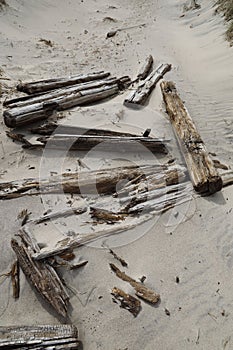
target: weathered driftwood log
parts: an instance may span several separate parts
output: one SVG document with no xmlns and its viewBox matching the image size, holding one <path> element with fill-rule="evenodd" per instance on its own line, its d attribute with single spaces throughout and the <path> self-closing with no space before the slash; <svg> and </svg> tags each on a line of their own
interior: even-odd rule
<svg viewBox="0 0 233 350">
<path fill-rule="evenodd" d="M 124 104 L 127 105 L 133 104 L 140 105 L 144 105 L 146 101 L 155 87 L 158 82 L 167 72 L 171 70 L 171 65 L 169 64 L 161 64 L 158 68 L 151 72 L 148 77 L 144 80 L 141 81 L 136 89 L 133 89 L 129 96 L 125 99 Z"/>
<path fill-rule="evenodd" d="M 194 188 L 199 193 L 206 193 L 211 194 L 221 190 L 223 185 L 222 180 L 211 159 L 206 149 L 206 147 L 200 135 L 197 130 L 195 125 L 177 92 L 174 82 L 161 82 L 161 88 L 167 112 L 170 118 L 170 120 L 174 129 L 179 143 L 182 149 Z"/>
<path fill-rule="evenodd" d="M 46 193 L 63 193 L 91 194 L 95 193 L 104 194 L 111 194 L 116 192 L 116 186 L 123 180 L 131 181 L 134 179 L 147 182 L 147 177 L 151 188 L 152 188 L 160 183 L 162 185 L 179 183 L 184 177 L 184 173 L 182 169 L 172 167 L 168 165 L 143 165 L 141 166 L 129 166 L 104 169 L 86 172 L 86 171 L 70 174 L 65 173 L 60 176 L 53 176 L 47 179 L 32 178 L 15 181 L 0 183 L 0 199 L 8 199 L 20 197 L 26 195 L 36 195 Z"/>
<path fill-rule="evenodd" d="M 120 303 L 120 307 L 125 309 L 127 310 L 135 316 L 133 317 L 137 317 L 141 309 L 141 304 L 140 300 L 118 288 L 114 287 L 111 293 L 114 297 L 113 301 L 114 299 L 115 302 L 119 301 Z"/>
<path fill-rule="evenodd" d="M 52 123 L 45 123 L 42 125 L 30 129 L 31 133 L 35 134 L 46 135 L 44 136 L 50 135 L 56 132 L 56 134 L 82 135 L 90 135 L 109 136 L 123 136 L 134 137 L 141 136 L 132 133 L 130 133 L 115 131 L 104 129 L 100 129 L 80 127 L 61 124 L 54 123 L 50 122 Z M 148 132 L 146 135 L 143 134 L 142 136 L 149 136 Z"/>
<path fill-rule="evenodd" d="M 15 127 L 20 126 L 34 122 L 40 120 L 47 119 L 56 110 L 60 111 L 77 106 L 95 102 L 107 98 L 116 94 L 119 92 L 119 88 L 117 84 L 113 84 L 111 85 L 105 85 L 101 87 L 81 91 L 76 93 L 72 93 L 67 96 L 62 96 L 53 99 L 46 102 L 37 103 L 21 107 L 17 107 L 4 111 L 3 115 L 6 126 L 11 127 Z"/>
<path fill-rule="evenodd" d="M 72 76 L 64 78 L 60 78 L 43 80 L 34 82 L 25 83 L 21 83 L 17 85 L 17 89 L 20 91 L 30 94 L 47 91 L 63 87 L 86 82 L 101 79 L 103 79 L 109 76 L 111 74 L 108 72 L 101 71 L 99 72 L 95 72 L 87 74 L 81 74 L 76 76 Z"/>
<path fill-rule="evenodd" d="M 35 325 L 31 326 L 0 326 L 0 349 L 51 349 L 55 350 L 62 349 L 77 349 L 79 344 L 78 339 L 78 331 L 76 327 L 72 325 Z"/>
<path fill-rule="evenodd" d="M 119 278 L 129 283 L 135 290 L 135 294 L 142 299 L 152 304 L 156 304 L 160 299 L 160 295 L 155 292 L 144 285 L 140 282 L 138 282 L 129 276 L 124 272 L 123 272 L 117 267 L 114 264 L 110 263 L 110 266 L 112 270 L 117 276 Z"/>
<path fill-rule="evenodd" d="M 38 291 L 41 296 L 54 308 L 59 315 L 66 317 L 69 303 L 69 297 L 61 281 L 53 267 L 49 263 L 45 261 L 35 261 L 32 257 L 32 253 L 38 253 L 40 249 L 35 249 L 36 245 L 33 247 L 29 245 L 29 241 L 22 229 L 20 235 L 22 239 L 21 242 L 17 241 L 16 239 L 12 239 L 11 243 L 12 247 L 15 252 L 20 266 L 26 277 L 34 288 Z"/>
<path fill-rule="evenodd" d="M 40 93 L 32 95 L 16 98 L 9 100 L 4 101 L 3 106 L 10 108 L 23 107 L 37 103 L 42 103 L 50 101 L 59 97 L 65 97 L 78 92 L 85 90 L 99 88 L 105 86 L 116 84 L 118 85 L 119 89 L 123 89 L 128 86 L 130 82 L 130 78 L 126 76 L 119 78 L 112 77 L 114 78 L 108 78 L 101 80 L 97 80 L 89 82 L 77 84 L 71 86 L 50 91 L 46 93 Z"/>
<path fill-rule="evenodd" d="M 153 64 L 153 59 L 152 55 L 149 55 L 146 59 L 144 64 L 139 71 L 138 75 L 137 76 L 138 79 L 142 80 L 146 78 L 150 72 L 152 68 Z"/>
<path fill-rule="evenodd" d="M 37 139 L 48 148 L 63 149 L 77 150 L 82 151 L 86 151 L 98 146 L 98 150 L 108 151 L 112 151 L 116 149 L 119 151 L 123 150 L 136 152 L 138 151 L 143 152 L 148 150 L 154 153 L 160 153 L 167 154 L 168 152 L 166 147 L 164 143 L 167 143 L 169 140 L 148 137 L 144 137 L 110 136 L 88 135 L 71 135 L 55 134 L 51 136 L 44 136 Z"/>
</svg>

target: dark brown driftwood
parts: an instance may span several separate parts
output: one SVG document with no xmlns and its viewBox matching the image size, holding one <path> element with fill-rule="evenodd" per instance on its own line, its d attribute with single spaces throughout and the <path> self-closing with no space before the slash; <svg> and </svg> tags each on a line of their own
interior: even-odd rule
<svg viewBox="0 0 233 350">
<path fill-rule="evenodd" d="M 47 350 L 70 349 L 77 350 L 79 344 L 78 339 L 78 331 L 76 327 L 72 325 L 35 325 L 31 326 L 0 326 L 0 349 L 19 349 L 23 350 L 30 349 L 49 349 Z"/>
<path fill-rule="evenodd" d="M 20 298 L 19 297 L 20 290 L 19 273 L 19 263 L 17 259 L 12 266 L 11 273 L 11 277 L 13 292 L 13 297 L 16 299 Z"/>
<path fill-rule="evenodd" d="M 223 185 L 222 180 L 211 159 L 206 149 L 206 147 L 200 135 L 197 130 L 195 125 L 177 92 L 174 82 L 161 82 L 161 88 L 166 108 L 169 117 L 184 155 L 189 173 L 195 190 L 199 193 L 204 193 L 211 194 L 221 190 Z"/>
<path fill-rule="evenodd" d="M 100 87 L 105 86 L 116 84 L 118 85 L 119 89 L 124 89 L 130 82 L 129 77 L 124 77 L 118 78 L 112 77 L 114 78 L 108 78 L 101 80 L 97 80 L 89 82 L 77 84 L 71 86 L 53 90 L 46 93 L 40 93 L 32 95 L 16 98 L 9 100 L 4 101 L 4 106 L 10 108 L 23 107 L 38 103 L 44 103 L 50 101 L 50 102 L 60 97 L 68 97 L 69 95 L 77 93 L 84 90 L 100 88 Z"/>
<path fill-rule="evenodd" d="M 98 146 L 97 150 L 109 151 L 113 151 L 117 148 L 117 151 L 142 152 L 147 152 L 148 150 L 154 153 L 161 153 L 166 154 L 168 153 L 167 149 L 165 145 L 169 140 L 148 137 L 144 137 L 110 136 L 88 135 L 81 135 L 53 134 L 51 137 L 45 136 L 36 139 L 48 148 L 77 150 L 80 151 L 87 151 L 97 146 Z"/>
<path fill-rule="evenodd" d="M 82 74 L 65 78 L 60 78 L 43 80 L 34 82 L 25 83 L 21 83 L 17 85 L 17 89 L 20 91 L 30 94 L 38 93 L 39 92 L 43 92 L 63 87 L 86 82 L 101 79 L 103 79 L 109 76 L 110 74 L 109 72 L 105 72 L 101 71 L 102 72 L 95 72 L 87 74 Z"/>
<path fill-rule="evenodd" d="M 148 288 L 140 282 L 138 282 L 123 272 L 117 267 L 114 264 L 110 263 L 110 266 L 112 270 L 117 276 L 118 277 L 124 281 L 128 282 L 135 290 L 135 294 L 139 297 L 148 302 L 152 304 L 156 304 L 160 299 L 160 295 L 156 293 L 152 290 Z"/>
<path fill-rule="evenodd" d="M 138 317 L 137 316 L 141 310 L 141 304 L 140 300 L 139 300 L 133 296 L 124 292 L 124 291 L 118 288 L 114 287 L 111 293 L 114 297 L 113 301 L 114 299 L 115 302 L 119 301 L 120 303 L 120 307 L 126 309 L 136 317 Z"/>
<path fill-rule="evenodd" d="M 109 249 L 110 254 L 112 254 L 114 258 L 120 262 L 123 267 L 128 267 L 128 265 L 126 261 L 115 253 L 112 249 Z"/>
<path fill-rule="evenodd" d="M 59 134 L 80 135 L 89 135 L 108 136 L 121 136 L 136 137 L 140 136 L 135 134 L 116 131 L 109 130 L 105 129 L 99 129 L 80 127 L 61 124 L 54 123 L 50 122 L 52 123 L 45 123 L 37 127 L 35 127 L 30 129 L 31 133 L 36 134 L 45 135 L 50 135 L 53 133 Z M 143 134 L 142 136 L 149 136 L 148 132 L 146 135 Z"/>
<path fill-rule="evenodd" d="M 111 194 L 116 192 L 116 185 L 123 180 L 128 180 L 131 187 L 126 189 L 134 195 L 133 190 L 137 190 L 136 184 L 132 184 L 131 180 L 136 180 L 145 181 L 145 190 L 158 188 L 172 184 L 176 184 L 185 179 L 185 175 L 182 169 L 170 166 L 170 165 L 143 165 L 141 166 L 129 166 L 104 169 L 93 171 L 86 171 L 70 174 L 64 174 L 60 176 L 53 176 L 47 179 L 32 178 L 15 181 L 0 183 L 0 199 L 8 199 L 20 197 L 26 195 L 36 195 L 46 193 L 63 193 L 91 194 L 95 193 L 104 194 Z M 122 193 L 120 187 L 118 193 L 120 194 L 128 192 L 122 188 Z"/>
<path fill-rule="evenodd" d="M 144 64 L 139 71 L 138 75 L 137 76 L 138 79 L 142 80 L 146 78 L 150 72 L 152 68 L 153 64 L 153 59 L 152 55 L 149 55 L 146 59 Z"/>
<path fill-rule="evenodd" d="M 67 315 L 67 310 L 69 303 L 69 297 L 61 281 L 53 267 L 49 263 L 45 261 L 36 261 L 31 257 L 32 253 L 38 252 L 38 249 L 35 249 L 36 245 L 35 244 L 33 248 L 29 243 L 28 238 L 25 234 L 25 231 L 22 230 L 20 234 L 21 238 L 22 238 L 21 242 L 13 238 L 11 242 L 12 247 L 15 252 L 20 266 L 26 277 L 34 288 L 38 291 L 41 296 L 55 309 L 58 314 L 64 317 L 68 316 Z"/>
<path fill-rule="evenodd" d="M 116 94 L 119 92 L 119 88 L 117 84 L 110 85 L 105 85 L 101 87 L 81 91 L 67 96 L 63 96 L 49 100 L 45 102 L 37 103 L 21 107 L 17 107 L 4 111 L 3 115 L 6 126 L 11 127 L 15 127 L 20 126 L 34 122 L 40 120 L 46 119 L 52 115 L 55 110 L 60 111 L 85 104 L 91 103 L 107 98 Z"/>
<path fill-rule="evenodd" d="M 141 81 L 136 89 L 133 89 L 129 96 L 125 99 L 124 104 L 127 105 L 133 104 L 136 105 L 144 105 L 147 100 L 149 97 L 152 91 L 155 87 L 159 80 L 163 78 L 163 77 L 167 72 L 171 70 L 171 65 L 169 64 L 161 64 L 158 68 L 151 72 L 148 77 L 144 80 Z"/>
</svg>

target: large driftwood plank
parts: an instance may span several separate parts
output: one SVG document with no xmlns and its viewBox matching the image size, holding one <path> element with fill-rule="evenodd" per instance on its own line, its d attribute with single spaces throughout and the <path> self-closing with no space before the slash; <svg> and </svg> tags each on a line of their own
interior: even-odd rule
<svg viewBox="0 0 233 350">
<path fill-rule="evenodd" d="M 148 137 L 144 137 L 110 136 L 88 135 L 69 135 L 55 134 L 50 137 L 46 136 L 38 138 L 37 140 L 43 143 L 47 148 L 64 149 L 77 150 L 82 151 L 86 151 L 98 146 L 98 150 L 108 151 L 112 151 L 116 149 L 120 152 L 120 150 L 137 152 L 137 151 L 144 152 L 150 151 L 154 153 L 160 153 L 167 154 L 168 152 L 166 147 L 164 143 L 168 143 L 168 140 Z"/>
<path fill-rule="evenodd" d="M 105 85 L 101 87 L 85 90 L 80 91 L 76 93 L 72 93 L 67 96 L 62 96 L 53 99 L 46 102 L 37 103 L 21 107 L 17 107 L 4 111 L 3 115 L 6 126 L 11 127 L 15 127 L 20 126 L 34 122 L 40 120 L 47 119 L 55 110 L 60 111 L 74 107 L 86 104 L 95 102 L 109 97 L 115 95 L 119 92 L 118 84 L 114 84 L 110 85 Z"/>
<path fill-rule="evenodd" d="M 69 297 L 61 281 L 53 267 L 45 261 L 35 261 L 32 257 L 32 253 L 38 253 L 38 250 L 32 249 L 32 246 L 28 246 L 28 241 L 23 229 L 20 234 L 22 238 L 21 242 L 13 238 L 11 242 L 12 247 L 15 252 L 20 266 L 26 277 L 34 288 L 38 291 L 41 296 L 54 308 L 59 315 L 66 317 L 69 303 Z"/>
<path fill-rule="evenodd" d="M 15 181 L 0 183 L 0 199 L 8 199 L 21 197 L 27 195 L 36 195 L 46 193 L 63 193 L 91 194 L 95 193 L 104 194 L 110 194 L 115 193 L 117 184 L 123 180 L 127 180 L 130 182 L 133 180 L 148 181 L 144 187 L 154 188 L 160 184 L 164 186 L 171 184 L 175 184 L 184 179 L 184 173 L 182 169 L 173 167 L 168 165 L 159 165 L 130 166 L 110 168 L 92 171 L 86 171 L 69 174 L 65 173 L 59 176 L 53 176 L 46 179 L 32 178 Z M 119 194 L 121 194 L 121 190 L 119 187 Z"/>
<path fill-rule="evenodd" d="M 174 83 L 165 81 L 161 83 L 161 88 L 167 112 L 170 118 L 170 120 L 174 129 L 179 143 L 181 147 L 194 188 L 198 193 L 205 194 L 211 194 L 221 190 L 223 185 L 221 177 L 215 167 L 213 162 L 208 153 L 205 145 L 192 119 L 178 94 Z"/>
<path fill-rule="evenodd" d="M 169 64 L 161 64 L 160 66 L 150 73 L 148 77 L 144 80 L 141 81 L 136 89 L 133 89 L 129 96 L 125 99 L 124 104 L 127 105 L 133 104 L 136 105 L 144 105 L 147 100 L 149 97 L 152 91 L 155 87 L 159 80 L 163 78 L 163 77 L 167 72 L 171 70 L 171 65 Z"/>
<path fill-rule="evenodd" d="M 30 94 L 47 91 L 63 87 L 86 82 L 101 79 L 103 79 L 109 76 L 111 74 L 108 72 L 101 71 L 99 72 L 95 72 L 87 74 L 82 74 L 75 76 L 71 76 L 66 78 L 62 78 L 50 79 L 33 82 L 25 83 L 21 83 L 17 85 L 17 89 L 20 91 Z"/>
<path fill-rule="evenodd" d="M 46 93 L 40 93 L 32 95 L 25 96 L 4 101 L 3 106 L 10 108 L 23 107 L 37 103 L 47 102 L 59 97 L 65 97 L 78 92 L 85 90 L 97 88 L 101 87 L 105 85 L 109 85 L 118 84 L 119 88 L 123 88 L 127 86 L 130 82 L 130 78 L 126 76 L 125 77 L 117 78 L 114 77 L 101 80 L 97 80 L 84 83 L 76 84 L 75 85 L 50 91 Z"/>
<path fill-rule="evenodd" d="M 78 331 L 76 327 L 72 325 L 35 325 L 31 326 L 0 326 L 0 349 L 51 349 L 55 350 L 62 349 L 77 349 L 79 344 L 78 339 Z"/>
</svg>

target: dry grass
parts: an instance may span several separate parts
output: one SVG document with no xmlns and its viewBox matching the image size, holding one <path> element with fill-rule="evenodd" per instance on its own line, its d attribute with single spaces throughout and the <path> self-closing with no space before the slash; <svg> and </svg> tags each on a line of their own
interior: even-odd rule
<svg viewBox="0 0 233 350">
<path fill-rule="evenodd" d="M 216 3 L 217 7 L 217 11 L 221 11 L 223 13 L 226 20 L 229 24 L 226 34 L 228 40 L 233 44 L 233 0 L 218 0 Z"/>
</svg>

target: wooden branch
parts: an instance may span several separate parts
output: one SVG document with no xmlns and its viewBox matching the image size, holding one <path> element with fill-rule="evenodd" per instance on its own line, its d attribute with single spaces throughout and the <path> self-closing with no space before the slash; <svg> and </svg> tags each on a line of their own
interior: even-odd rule
<svg viewBox="0 0 233 350">
<path fill-rule="evenodd" d="M 114 264 L 110 263 L 110 266 L 112 270 L 117 276 L 119 278 L 129 283 L 135 290 L 135 294 L 139 297 L 148 302 L 152 304 L 156 304 L 160 299 L 160 295 L 156 293 L 152 290 L 148 288 L 140 282 L 138 282 L 123 272 L 117 267 Z"/>
<path fill-rule="evenodd" d="M 125 99 L 124 104 L 128 106 L 128 105 L 133 104 L 140 105 L 144 105 L 147 100 L 149 97 L 152 91 L 155 87 L 159 80 L 163 78 L 163 77 L 167 72 L 171 70 L 171 65 L 169 64 L 161 64 L 158 68 L 151 72 L 151 73 L 146 79 L 141 81 L 136 89 L 133 89 L 129 96 Z"/>
<path fill-rule="evenodd" d="M 14 299 L 18 299 L 19 297 L 20 290 L 19 273 L 19 263 L 17 259 L 12 266 L 11 274 L 11 278 L 13 291 L 13 295 Z"/>
<path fill-rule="evenodd" d="M 197 192 L 202 194 L 204 193 L 211 194 L 221 190 L 223 185 L 222 180 L 211 159 L 206 149 L 206 147 L 201 137 L 196 128 L 196 127 L 183 102 L 178 95 L 174 82 L 161 82 L 161 88 L 167 112 L 182 150 L 194 188 Z"/>
<path fill-rule="evenodd" d="M 82 74 L 65 78 L 60 78 L 43 80 L 34 82 L 26 83 L 21 83 L 17 85 L 18 92 L 19 91 L 21 91 L 30 94 L 38 93 L 39 92 L 43 92 L 63 87 L 86 82 L 101 79 L 103 79 L 109 76 L 110 74 L 109 72 L 105 72 L 101 71 L 102 72 L 95 72 L 87 74 Z"/>
<path fill-rule="evenodd" d="M 141 303 L 138 299 L 118 288 L 114 287 L 112 290 L 111 294 L 114 296 L 114 300 L 119 301 L 120 301 L 120 307 L 125 309 L 127 310 L 135 316 L 133 317 L 137 317 L 137 316 L 141 310 Z"/>
<path fill-rule="evenodd" d="M 24 125 L 40 120 L 46 119 L 53 114 L 55 110 L 61 111 L 67 109 L 85 104 L 89 104 L 109 97 L 114 95 L 119 92 L 119 88 L 117 84 L 110 85 L 105 85 L 101 87 L 81 91 L 77 93 L 71 94 L 67 96 L 62 96 L 53 99 L 46 102 L 37 103 L 21 107 L 17 107 L 4 111 L 3 115 L 6 126 L 11 127 L 15 127 Z"/>
<path fill-rule="evenodd" d="M 138 79 L 142 80 L 146 78 L 150 72 L 152 68 L 153 64 L 153 59 L 152 55 L 149 55 L 146 59 L 144 64 L 139 71 L 138 75 L 137 76 Z"/>
<path fill-rule="evenodd" d="M 51 137 L 45 136 L 36 139 L 49 148 L 62 149 L 66 149 L 82 151 L 86 151 L 90 150 L 98 145 L 98 150 L 108 151 L 112 151 L 117 148 L 118 151 L 141 152 L 146 152 L 150 151 L 154 153 L 160 153 L 167 154 L 168 152 L 166 147 L 164 143 L 166 143 L 170 140 L 147 137 L 108 136 L 90 135 L 81 135 L 53 134 Z M 27 148 L 27 145 L 23 146 Z"/>
<path fill-rule="evenodd" d="M 31 326 L 0 326 L 0 349 L 49 349 L 57 350 L 60 349 L 77 349 L 79 344 L 78 339 L 78 331 L 76 327 L 72 325 L 35 325 Z"/>
<path fill-rule="evenodd" d="M 11 242 L 12 247 L 15 252 L 20 266 L 26 277 L 34 288 L 38 291 L 41 296 L 55 309 L 58 314 L 64 317 L 68 316 L 67 315 L 67 310 L 69 303 L 69 297 L 60 279 L 54 269 L 45 261 L 35 261 L 30 254 L 38 252 L 32 249 L 32 246 L 28 246 L 28 235 L 27 237 L 22 229 L 20 233 L 22 239 L 21 243 L 15 239 L 12 239 Z"/>
</svg>

